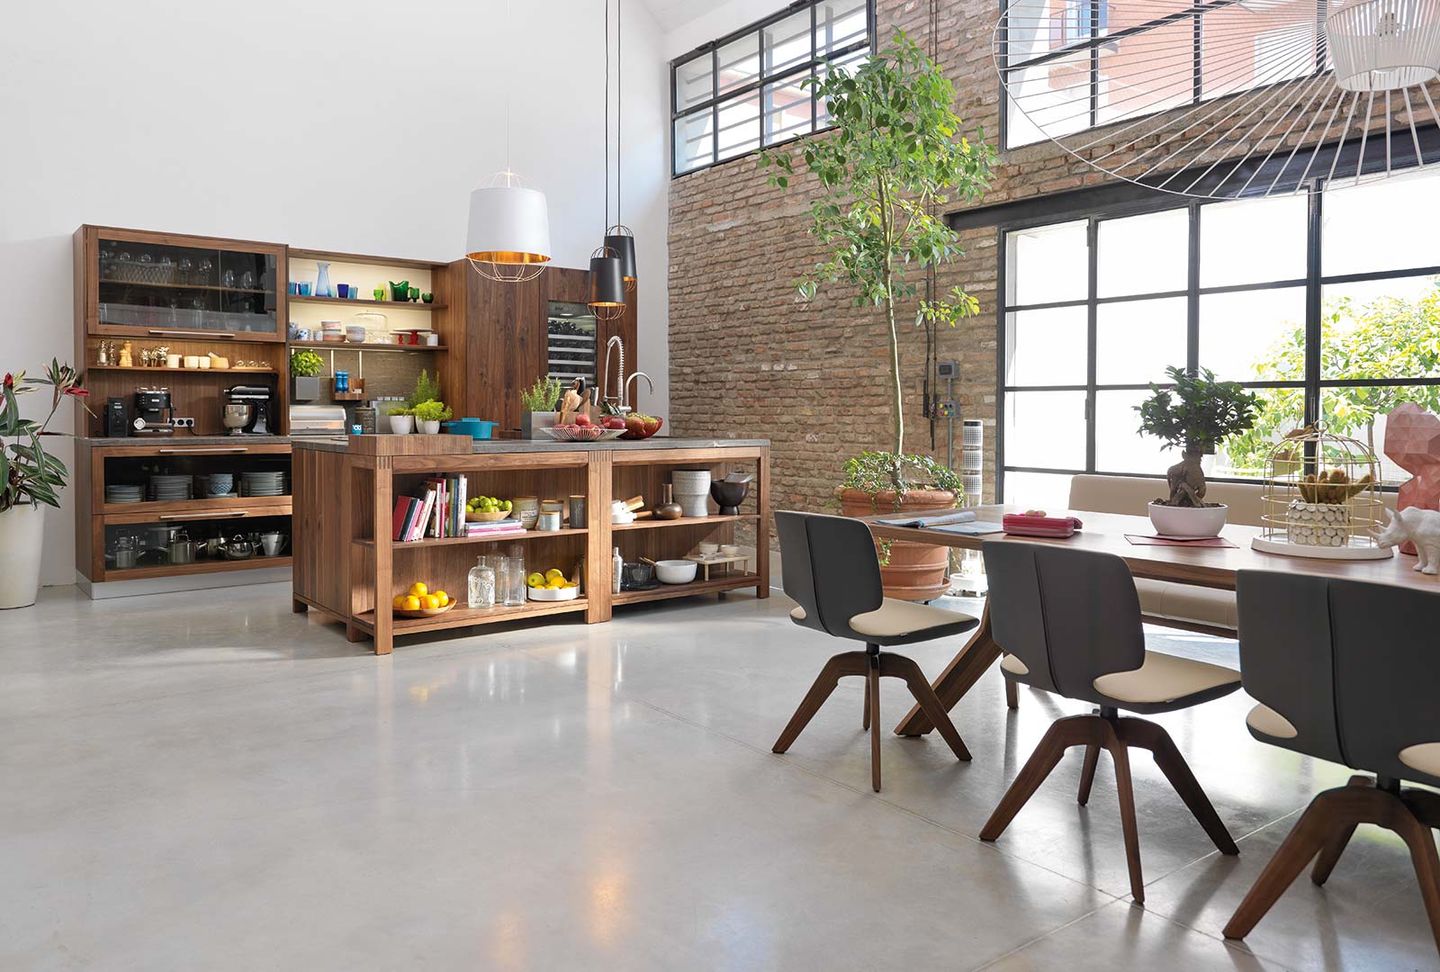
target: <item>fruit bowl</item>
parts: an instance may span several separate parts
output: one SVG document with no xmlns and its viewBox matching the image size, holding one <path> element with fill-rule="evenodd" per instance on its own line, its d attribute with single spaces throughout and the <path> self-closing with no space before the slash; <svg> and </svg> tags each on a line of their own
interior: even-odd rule
<svg viewBox="0 0 1440 972">
<path fill-rule="evenodd" d="M 554 440 L 567 442 L 580 441 L 596 441 L 602 438 L 607 430 L 597 426 L 557 425 L 558 426 L 547 427 L 542 430 Z"/>
<path fill-rule="evenodd" d="M 560 588 L 547 588 L 541 587 L 528 589 L 528 599 L 536 601 L 567 601 L 576 599 L 579 594 L 579 586 L 568 586 Z"/>
<path fill-rule="evenodd" d="M 394 609 L 394 615 L 413 618 L 435 616 L 443 614 L 455 607 L 457 602 L 452 599 L 446 606 L 435 608 L 424 608 L 414 611 L 397 608 Z"/>
<path fill-rule="evenodd" d="M 466 515 L 467 522 L 494 522 L 505 519 L 511 516 L 511 511 L 500 510 L 491 512 L 469 511 Z"/>
<path fill-rule="evenodd" d="M 658 417 L 640 416 L 631 416 L 623 433 L 623 438 L 631 440 L 643 440 L 655 435 L 663 425 L 663 419 Z"/>
</svg>

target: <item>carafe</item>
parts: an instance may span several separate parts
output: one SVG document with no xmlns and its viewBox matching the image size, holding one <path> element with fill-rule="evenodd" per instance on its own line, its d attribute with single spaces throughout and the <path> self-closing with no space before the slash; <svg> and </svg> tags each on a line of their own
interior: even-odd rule
<svg viewBox="0 0 1440 972">
<path fill-rule="evenodd" d="M 484 609 L 493 608 L 495 604 L 497 575 L 494 569 L 486 563 L 486 558 L 477 558 L 477 564 L 470 569 L 468 576 L 468 606 L 473 609 Z"/>
<path fill-rule="evenodd" d="M 331 284 L 329 271 L 330 267 L 330 262 L 318 261 L 317 266 L 317 277 L 313 296 L 320 297 L 334 297 L 335 294 Z"/>
</svg>

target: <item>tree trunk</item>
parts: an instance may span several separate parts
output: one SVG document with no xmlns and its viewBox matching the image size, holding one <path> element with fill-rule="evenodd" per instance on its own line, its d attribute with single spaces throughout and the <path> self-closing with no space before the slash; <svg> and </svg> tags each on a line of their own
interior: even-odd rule
<svg viewBox="0 0 1440 972">
<path fill-rule="evenodd" d="M 898 457 L 904 454 L 903 388 L 899 354 L 898 333 L 895 317 L 893 292 L 886 303 L 890 342 L 893 389 L 893 412 L 895 427 L 894 453 Z M 887 289 L 889 289 L 889 282 L 887 273 Z"/>
<path fill-rule="evenodd" d="M 1206 480 L 1201 466 L 1202 450 L 1192 447 L 1186 447 L 1181 461 L 1171 466 L 1167 471 L 1167 481 L 1170 491 L 1168 505 L 1175 507 L 1205 507 Z"/>
</svg>

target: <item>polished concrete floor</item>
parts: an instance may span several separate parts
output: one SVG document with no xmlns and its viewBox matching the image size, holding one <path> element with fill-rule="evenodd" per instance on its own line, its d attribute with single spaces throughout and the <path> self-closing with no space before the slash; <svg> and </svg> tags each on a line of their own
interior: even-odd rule
<svg viewBox="0 0 1440 972">
<path fill-rule="evenodd" d="M 1080 754 L 1071 755 L 996 845 L 978 842 L 977 830 L 1052 718 L 1083 707 L 1024 689 L 1012 714 L 993 670 L 954 713 L 975 760 L 958 764 L 938 739 L 884 741 L 884 792 L 870 792 L 859 683 L 844 684 L 786 757 L 768 747 L 835 643 L 787 623 L 785 598 L 700 600 L 629 610 L 609 625 L 518 628 L 458 639 L 403 642 L 391 658 L 362 654 L 333 627 L 292 613 L 283 586 L 90 602 L 67 589 L 46 590 L 38 607 L 0 615 L 0 969 L 1165 969 L 1433 969 L 1439 965 L 1404 848 L 1388 834 L 1361 831 L 1324 890 L 1301 879 L 1243 946 L 1223 943 L 1219 929 L 1312 794 L 1346 779 L 1346 771 L 1257 744 L 1245 733 L 1241 695 L 1163 719 L 1242 847 L 1239 859 L 1221 858 L 1146 757 L 1135 762 L 1148 905 L 1130 903 L 1112 777 L 1104 760 L 1088 809 L 1074 803 Z M 1168 647 L 1233 662 L 1233 645 L 1180 635 Z M 882 705 L 888 726 L 905 712 L 903 688 L 886 681 Z M 933 674 L 955 649 L 943 644 L 911 652 Z"/>
</svg>

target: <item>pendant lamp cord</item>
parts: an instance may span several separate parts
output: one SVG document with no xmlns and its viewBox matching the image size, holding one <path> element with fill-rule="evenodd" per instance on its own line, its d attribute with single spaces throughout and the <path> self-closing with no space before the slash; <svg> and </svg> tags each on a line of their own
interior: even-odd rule
<svg viewBox="0 0 1440 972">
<path fill-rule="evenodd" d="M 507 184 L 511 179 L 511 161 L 510 157 L 511 127 L 511 118 L 510 97 L 508 92 L 505 101 L 505 150 L 506 154 L 505 165 Z M 510 0 L 506 0 L 506 36 L 514 38 L 512 17 Z"/>
<path fill-rule="evenodd" d="M 622 223 L 621 202 L 623 185 L 622 172 L 623 104 L 623 31 L 622 22 L 623 0 L 616 0 L 616 124 L 616 207 L 617 223 Z"/>
<path fill-rule="evenodd" d="M 602 236 L 609 226 L 609 193 L 610 189 L 609 166 L 610 157 L 609 148 L 610 43 L 610 0 L 605 0 L 605 83 L 604 132 L 603 136 L 604 150 L 604 171 L 605 175 L 604 198 L 605 215 Z"/>
</svg>

